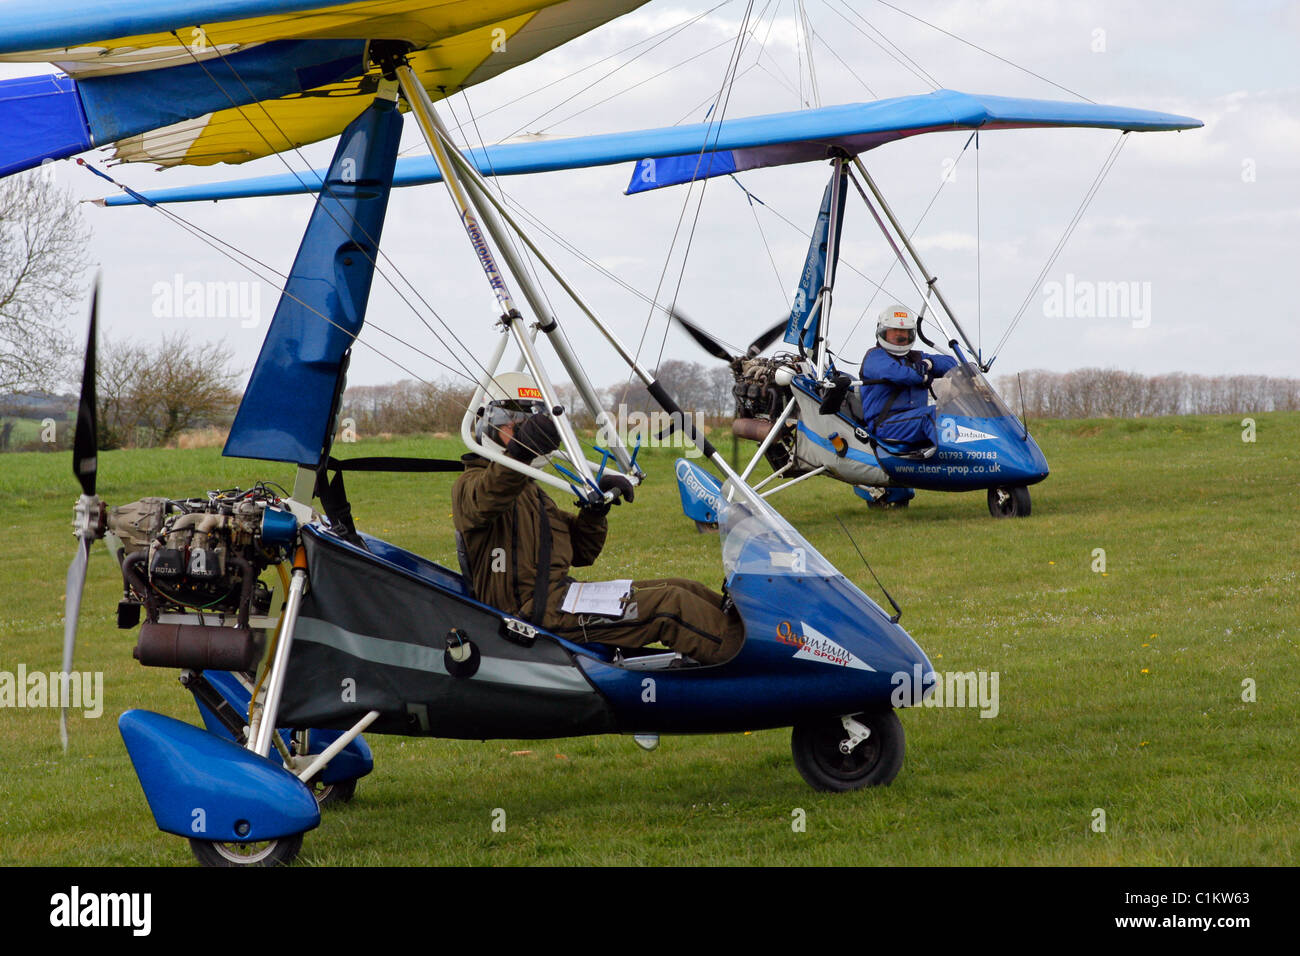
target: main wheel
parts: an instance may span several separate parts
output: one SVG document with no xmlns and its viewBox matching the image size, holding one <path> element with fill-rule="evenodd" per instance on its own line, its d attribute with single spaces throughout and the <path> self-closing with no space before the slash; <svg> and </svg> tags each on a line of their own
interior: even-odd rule
<svg viewBox="0 0 1300 956">
<path fill-rule="evenodd" d="M 817 790 L 843 792 L 871 786 L 889 785 L 902 767 L 905 747 L 904 730 L 893 710 L 853 715 L 853 719 L 867 727 L 871 734 L 852 747 L 850 734 L 839 717 L 820 718 L 795 724 L 792 731 L 792 749 L 795 766 L 808 784 Z"/>
<path fill-rule="evenodd" d="M 1029 516 L 1031 509 L 1030 494 L 1027 487 L 1022 486 L 990 488 L 988 492 L 988 507 L 991 515 L 996 518 L 1009 517 L 1024 517 Z"/>
<path fill-rule="evenodd" d="M 272 866 L 287 865 L 295 859 L 302 845 L 304 835 L 300 833 L 272 840 L 253 843 L 223 842 L 190 839 L 190 845 L 194 856 L 202 865 L 213 867 Z"/>
<path fill-rule="evenodd" d="M 346 780 L 329 783 L 324 783 L 318 779 L 313 781 L 310 786 L 319 806 L 323 807 L 336 804 L 350 802 L 354 797 L 358 781 L 356 777 Z"/>
</svg>

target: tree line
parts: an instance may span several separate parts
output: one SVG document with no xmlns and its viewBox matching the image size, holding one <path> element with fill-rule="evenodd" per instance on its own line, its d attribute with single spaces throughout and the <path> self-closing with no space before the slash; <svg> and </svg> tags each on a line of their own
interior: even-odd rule
<svg viewBox="0 0 1300 956">
<path fill-rule="evenodd" d="M 1131 418 L 1199 414 L 1234 414 L 1300 410 L 1300 379 L 1271 377 L 1259 375 L 1209 376 L 1185 373 L 1148 375 L 1111 369 L 1087 368 L 1066 372 L 1035 370 L 997 377 L 996 387 L 1009 406 L 1033 419 L 1061 419 L 1123 417 Z"/>
<path fill-rule="evenodd" d="M 358 434 L 431 432 L 458 434 L 463 416 L 475 389 L 470 383 L 439 381 L 426 382 L 404 381 L 388 385 L 359 386 L 346 389 L 339 417 L 349 422 Z M 715 419 L 730 416 L 734 410 L 731 373 L 726 367 L 709 367 L 693 362 L 671 360 L 663 362 L 656 371 L 659 381 L 684 410 Z M 597 388 L 598 396 L 610 413 L 618 418 L 620 405 L 628 414 L 658 411 L 658 406 L 638 379 L 630 383 L 625 380 Z M 568 409 L 577 427 L 584 429 L 594 428 L 594 416 L 573 384 L 556 384 L 559 401 Z"/>
</svg>

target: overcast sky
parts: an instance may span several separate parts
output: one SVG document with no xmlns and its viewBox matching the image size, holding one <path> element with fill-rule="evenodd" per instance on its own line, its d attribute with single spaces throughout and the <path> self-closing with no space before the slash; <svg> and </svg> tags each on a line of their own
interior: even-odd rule
<svg viewBox="0 0 1300 956">
<path fill-rule="evenodd" d="M 1035 278 L 1120 134 L 1090 130 L 990 132 L 979 141 L 979 243 L 976 239 L 976 167 L 973 147 L 960 161 L 915 238 L 968 332 L 991 351 L 1028 295 L 1024 318 L 998 356 L 995 372 L 1104 366 L 1138 371 L 1296 375 L 1296 311 L 1290 286 L 1300 244 L 1300 2 L 923 2 L 898 0 L 895 5 L 1090 100 L 1197 116 L 1206 127 L 1182 133 L 1133 134 L 1043 286 Z M 664 266 L 688 192 L 681 187 L 624 197 L 631 167 L 510 178 L 501 182 L 509 197 L 647 297 L 664 277 L 659 301 L 677 300 L 685 311 L 725 340 L 741 346 L 787 311 L 828 170 L 818 164 L 745 173 L 739 181 L 765 205 L 751 205 L 737 184 L 724 178 L 709 183 L 684 265 L 681 256 L 696 210 L 691 198 L 673 258 Z M 732 0 L 668 39 L 651 37 L 708 9 L 711 5 L 652 0 L 644 8 L 449 102 L 442 115 L 453 129 L 474 110 L 480 128 L 461 140 L 496 142 L 520 131 L 575 135 L 702 121 L 715 98 L 747 3 Z M 1073 95 L 871 0 L 807 0 L 815 86 L 791 0 L 752 4 L 752 31 L 725 114 L 734 117 L 929 92 L 935 84 L 968 92 L 1073 100 Z M 242 368 L 250 370 L 275 306 L 275 288 L 257 283 L 258 316 L 154 317 L 160 283 L 257 281 L 153 210 L 86 207 L 91 257 L 103 270 L 102 312 L 108 336 L 152 340 L 177 329 L 230 343 Z M 493 343 L 494 306 L 442 185 L 396 191 L 385 228 L 386 275 L 412 282 L 470 351 L 481 357 Z M 871 340 L 883 296 L 862 313 L 892 258 L 863 205 L 850 203 L 831 329 L 831 344 L 855 365 Z M 175 212 L 279 270 L 288 271 L 313 201 L 296 197 L 175 206 Z M 543 243 L 621 335 L 651 367 L 662 357 L 706 360 L 649 305 L 546 239 Z M 864 160 L 905 224 L 917 221 L 966 141 L 964 132 L 918 136 L 865 154 Z M 353 359 L 351 384 L 374 384 L 409 377 L 394 360 L 425 380 L 452 374 L 369 328 Z M 463 372 L 474 360 L 455 357 L 379 276 L 370 300 L 369 321 Z M 118 166 L 111 173 L 138 190 L 284 171 L 283 162 L 272 157 L 243 166 L 157 171 L 145 166 Z M 599 385 L 621 380 L 612 352 L 591 336 L 553 285 L 547 285 L 560 317 Z M 1086 291 L 1100 283 L 1127 283 L 1134 297 L 1123 315 L 1087 314 Z M 104 196 L 102 180 L 63 162 L 55 175 L 82 197 Z M 907 305 L 920 302 L 897 269 L 885 285 Z M 407 156 L 423 152 L 418 130 L 409 118 L 403 141 Z M 908 68 L 878 45 L 881 33 L 920 68 Z M 303 150 L 307 163 L 326 165 L 332 143 Z M 35 72 L 37 68 L 5 66 L 3 77 Z"/>
</svg>

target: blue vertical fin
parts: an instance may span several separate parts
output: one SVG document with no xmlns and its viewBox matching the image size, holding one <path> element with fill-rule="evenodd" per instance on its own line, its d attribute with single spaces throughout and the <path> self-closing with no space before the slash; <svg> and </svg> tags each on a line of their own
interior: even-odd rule
<svg viewBox="0 0 1300 956">
<path fill-rule="evenodd" d="M 810 353 L 815 347 L 822 318 L 820 311 L 812 315 L 827 274 L 827 258 L 832 199 L 836 184 L 836 174 L 841 177 L 839 192 L 840 196 L 835 225 L 835 259 L 838 263 L 844 208 L 844 187 L 846 183 L 847 167 L 836 167 L 826 187 L 802 272 L 784 337 L 785 342 L 801 346 Z"/>
<path fill-rule="evenodd" d="M 327 175 L 327 185 L 319 196 L 224 449 L 224 456 L 281 461 L 316 467 L 330 444 L 334 401 L 347 352 L 363 325 L 399 144 L 402 120 L 393 100 L 379 97 L 343 131 Z"/>
</svg>

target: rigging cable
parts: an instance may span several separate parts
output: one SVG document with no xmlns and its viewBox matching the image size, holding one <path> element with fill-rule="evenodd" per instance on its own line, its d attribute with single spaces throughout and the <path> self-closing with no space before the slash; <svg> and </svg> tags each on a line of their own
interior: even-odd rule
<svg viewBox="0 0 1300 956">
<path fill-rule="evenodd" d="M 901 58 L 865 31 L 837 9 L 828 3 L 827 9 L 839 16 L 860 34 L 874 44 L 901 66 L 910 72 L 928 86 L 935 90 L 940 89 L 940 84 L 909 57 L 905 54 L 857 11 L 845 5 L 848 10 L 869 27 L 877 33 L 906 59 Z"/>
<path fill-rule="evenodd" d="M 939 186 L 915 224 L 908 233 L 909 240 L 914 236 L 924 221 L 944 187 L 950 181 L 955 177 L 956 169 L 974 139 L 975 135 L 973 131 L 967 140 L 948 174 L 942 178 Z M 884 290 L 884 283 L 888 280 L 894 269 L 899 264 L 899 260 L 896 256 L 882 279 L 880 284 L 876 284 L 876 289 L 860 314 L 853 327 L 843 341 L 841 348 L 846 349 L 854 334 L 869 311 L 879 292 Z"/>
<path fill-rule="evenodd" d="M 974 43 L 952 33 L 911 13 L 883 0 L 877 0 L 883 5 L 920 23 L 961 42 L 1025 73 L 1043 81 L 1054 87 L 1090 103 L 1094 101 L 1035 72 L 1017 64 Z"/>
<path fill-rule="evenodd" d="M 642 38 L 614 53 L 609 54 L 578 69 L 487 110 L 480 117 L 484 118 L 523 101 L 560 83 L 619 56 L 666 33 L 686 27 L 733 1 L 724 0 L 700 14 L 674 24 L 647 37 Z M 421 144 L 415 144 L 400 152 L 404 155 L 418 148 Z M 606 77 L 602 77 L 579 92 L 580 93 L 597 85 Z M 632 59 L 634 60 L 650 50 L 646 50 Z"/>
<path fill-rule="evenodd" d="M 408 279 L 350 212 L 343 208 L 349 219 L 375 247 L 376 255 L 359 248 L 376 273 L 381 276 L 439 343 L 461 366 L 469 379 L 476 379 L 469 367 L 439 334 L 379 265 L 378 259 L 382 258 L 393 270 L 483 374 L 487 377 L 488 371 Z M 309 186 L 282 154 L 246 115 L 230 94 L 211 72 L 190 46 L 183 43 L 173 30 L 172 35 L 177 39 L 222 94 L 226 96 L 238 114 L 246 120 L 252 128 L 296 180 L 305 187 Z M 218 57 L 260 109 L 268 121 L 306 166 L 311 166 L 267 109 L 221 52 L 219 45 L 214 44 L 212 48 Z M 328 207 L 322 206 L 339 229 L 346 228 Z M 328 184 L 322 182 L 320 192 L 330 195 Z"/>
<path fill-rule="evenodd" d="M 658 298 L 671 261 L 672 256 L 700 169 L 706 155 L 711 156 L 709 145 L 710 135 L 716 141 L 729 98 L 731 88 L 728 77 L 734 81 L 734 69 L 739 63 L 739 57 L 743 49 L 743 39 L 753 6 L 753 0 L 749 0 L 745 14 L 735 40 L 735 48 L 727 66 L 719 92 L 719 98 L 723 102 L 717 120 L 709 119 L 709 129 L 697 157 L 696 166 L 680 211 L 676 226 L 654 294 L 654 303 L 643 327 L 635 355 L 635 360 L 639 362 L 640 356 L 653 315 L 654 308 L 658 306 Z M 705 178 L 701 183 L 700 202 L 697 206 L 696 221 L 709 179 Z M 665 327 L 660 349 L 661 356 L 671 322 L 667 322 Z M 624 399 L 631 386 L 632 376 L 630 372 L 623 391 Z M 712 132 L 715 122 L 718 129 L 717 133 Z M 693 238 L 694 224 L 690 234 Z M 676 294 L 672 304 L 676 305 Z M 680 289 L 680 275 L 677 288 Z M 689 240 L 686 251 L 689 252 Z M 725 89 L 726 97 L 722 97 Z"/>
<path fill-rule="evenodd" d="M 753 0 L 749 0 L 736 39 L 736 47 L 723 80 L 723 86 L 719 93 L 721 104 L 716 122 L 716 131 L 707 136 L 698 158 L 692 180 L 692 187 L 707 154 L 712 163 L 713 150 L 709 145 L 710 137 L 715 147 L 727 112 L 745 42 L 746 33 L 753 7 Z M 704 197 L 710 180 L 707 176 L 702 181 L 695 212 L 683 252 L 681 265 L 674 290 L 671 309 L 675 310 L 683 281 L 686 267 L 701 213 Z M 661 362 L 671 323 L 666 321 L 656 362 L 656 369 Z M 665 264 L 665 272 L 672 253 L 671 243 Z M 689 190 L 683 206 L 683 215 L 690 198 Z"/>
<path fill-rule="evenodd" d="M 680 28 L 675 32 L 649 47 L 630 59 L 611 70 L 576 92 L 570 95 L 524 124 L 503 139 L 509 139 L 519 134 L 533 124 L 537 122 L 567 103 L 586 92 L 598 86 L 610 77 L 643 56 L 647 54 L 669 40 L 674 38 L 690 26 L 704 17 L 731 2 L 731 0 L 722 0 L 724 1 L 690 19 L 680 24 Z M 573 118 L 591 107 L 587 107 L 564 120 L 556 121 L 543 129 L 547 129 Z M 729 41 L 725 40 L 723 42 L 714 46 L 695 56 L 702 55 L 724 44 Z M 627 89 L 632 89 L 646 81 L 644 80 Z M 682 62 L 689 62 L 689 59 Z M 650 79 L 656 78 L 652 76 Z M 600 104 L 592 104 L 592 106 Z M 662 73 L 655 76 L 662 75 Z M 484 114 L 485 116 L 490 114 Z M 689 58 L 694 59 L 694 57 Z"/>
<path fill-rule="evenodd" d="M 1025 297 L 1006 330 L 994 349 L 994 357 L 999 352 L 1020 321 L 1031 299 L 1063 250 L 1071 235 L 1114 164 L 1127 141 L 1128 131 L 1123 131 L 1104 161 L 1101 168 L 1046 262 L 1031 285 Z"/>
<path fill-rule="evenodd" d="M 241 256 L 283 280 L 288 280 L 283 273 L 249 253 L 223 240 L 160 204 L 147 200 L 142 195 L 78 157 L 77 163 L 142 202 L 147 207 L 157 211 L 184 231 L 198 239 L 261 281 L 266 283 L 349 336 L 355 342 L 365 346 L 423 384 L 432 384 L 371 344 L 358 338 L 359 333 L 353 333 L 335 321 L 263 275 L 245 261 L 236 257 Z M 468 378 L 464 374 L 379 326 L 371 323 L 375 330 L 457 375 Z"/>
</svg>

